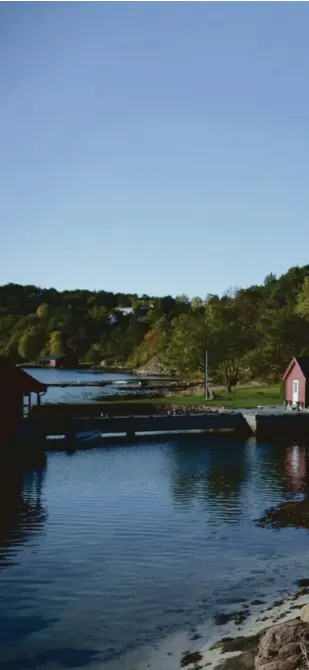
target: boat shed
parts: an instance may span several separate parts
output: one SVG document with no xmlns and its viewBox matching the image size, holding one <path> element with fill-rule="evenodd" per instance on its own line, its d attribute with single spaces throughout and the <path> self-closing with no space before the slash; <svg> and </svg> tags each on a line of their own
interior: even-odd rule
<svg viewBox="0 0 309 670">
<path fill-rule="evenodd" d="M 32 402 L 32 394 L 36 394 L 36 401 L 39 406 L 41 395 L 47 391 L 47 386 L 42 383 L 20 368 L 13 364 L 4 357 L 0 357 L 0 442 L 10 439 L 19 428 L 25 415 L 26 408 L 30 409 Z"/>
<path fill-rule="evenodd" d="M 295 407 L 300 409 L 309 408 L 309 356 L 304 356 L 302 357 L 294 357 L 290 363 L 284 374 L 283 379 L 285 386 L 285 402 L 288 407 Z"/>
<path fill-rule="evenodd" d="M 60 353 L 58 354 L 49 354 L 40 357 L 39 362 L 42 367 L 61 368 L 78 368 L 77 361 L 75 356 L 71 354 Z"/>
</svg>

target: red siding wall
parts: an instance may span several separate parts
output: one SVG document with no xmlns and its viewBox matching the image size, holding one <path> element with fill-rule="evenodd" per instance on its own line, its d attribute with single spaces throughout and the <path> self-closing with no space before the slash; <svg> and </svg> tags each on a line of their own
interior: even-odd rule
<svg viewBox="0 0 309 670">
<path fill-rule="evenodd" d="M 306 407 L 306 380 L 299 365 L 296 362 L 291 369 L 286 379 L 285 384 L 285 398 L 287 402 L 293 402 L 293 380 L 299 380 L 299 402 L 304 404 Z"/>
</svg>

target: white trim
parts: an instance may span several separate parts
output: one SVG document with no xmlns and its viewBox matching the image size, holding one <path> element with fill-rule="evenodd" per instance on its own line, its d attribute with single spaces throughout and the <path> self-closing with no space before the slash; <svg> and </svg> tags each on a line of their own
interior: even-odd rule
<svg viewBox="0 0 309 670">
<path fill-rule="evenodd" d="M 292 385 L 292 398 L 293 404 L 295 404 L 299 402 L 299 380 L 293 380 Z"/>
</svg>

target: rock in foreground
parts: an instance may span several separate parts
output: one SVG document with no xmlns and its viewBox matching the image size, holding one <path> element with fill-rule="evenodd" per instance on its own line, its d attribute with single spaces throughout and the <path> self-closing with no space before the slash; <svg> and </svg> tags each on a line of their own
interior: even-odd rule
<svg viewBox="0 0 309 670">
<path fill-rule="evenodd" d="M 309 604 L 306 604 L 301 610 L 300 614 L 300 618 L 303 622 L 308 623 L 309 623 Z"/>
<path fill-rule="evenodd" d="M 309 666 L 309 624 L 298 619 L 294 619 L 275 626 L 248 637 L 228 638 L 222 639 L 221 650 L 224 655 L 230 652 L 243 652 L 236 656 L 227 658 L 217 665 L 215 670 L 308 670 Z"/>
<path fill-rule="evenodd" d="M 255 661 L 255 670 L 305 670 L 309 668 L 309 624 L 297 620 L 293 620 L 270 628 L 261 639 Z"/>
</svg>

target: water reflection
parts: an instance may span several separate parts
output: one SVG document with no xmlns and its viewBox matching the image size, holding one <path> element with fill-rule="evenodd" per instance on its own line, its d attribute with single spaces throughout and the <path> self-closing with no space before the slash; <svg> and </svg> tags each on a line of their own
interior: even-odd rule
<svg viewBox="0 0 309 670">
<path fill-rule="evenodd" d="M 308 490 L 309 477 L 308 460 L 308 447 L 304 445 L 295 444 L 286 445 L 275 445 L 264 447 L 256 446 L 260 454 L 261 460 L 259 468 L 264 481 L 269 483 L 284 495 L 292 495 L 304 493 Z"/>
<path fill-rule="evenodd" d="M 219 442 L 215 445 L 205 440 L 203 450 L 200 444 L 187 440 L 175 446 L 172 452 L 171 475 L 170 491 L 176 504 L 206 503 L 213 507 L 213 513 L 217 512 L 219 518 L 231 520 L 241 513 L 240 496 L 246 473 L 245 464 L 245 444 L 236 442 L 228 450 L 223 442 Z M 228 514 L 231 508 L 234 515 Z"/>
<path fill-rule="evenodd" d="M 170 491 L 175 503 L 183 505 L 201 504 L 212 510 L 212 514 L 222 520 L 233 522 L 242 514 L 243 505 L 253 503 L 260 498 L 261 489 L 265 495 L 265 505 L 274 493 L 285 496 L 307 493 L 309 489 L 309 472 L 308 447 L 295 444 L 287 446 L 257 444 L 255 440 L 249 440 L 245 443 L 234 442 L 228 446 L 222 442 L 214 443 L 207 440 L 198 444 L 194 441 L 186 440 L 177 444 L 171 453 L 170 474 Z"/>
<path fill-rule="evenodd" d="M 309 477 L 308 472 L 308 453 L 306 447 L 295 444 L 286 448 L 285 455 L 285 470 L 287 486 L 290 491 L 294 493 L 302 493 L 306 491 Z"/>
<path fill-rule="evenodd" d="M 308 576 L 309 535 L 294 529 L 284 529 L 281 534 L 258 527 L 255 521 L 268 507 L 280 505 L 285 497 L 297 497 L 308 490 L 309 477 L 308 448 L 302 444 L 276 445 L 258 444 L 254 441 L 220 440 L 191 437 L 184 440 L 113 447 L 79 452 L 69 458 L 64 454 L 49 454 L 47 477 L 44 469 L 9 476 L 2 473 L 0 484 L 0 560 L 7 568 L 1 572 L 0 599 L 4 604 L 0 612 L 0 669 L 39 668 L 91 667 L 120 668 L 125 653 L 145 644 L 154 644 L 164 635 L 206 622 L 210 632 L 219 608 L 229 605 L 235 610 L 240 597 L 246 600 L 276 598 L 278 593 L 293 590 L 296 579 Z"/>
<path fill-rule="evenodd" d="M 26 472 L 18 469 L 9 468 L 11 469 L 2 468 L 0 475 L 0 567 L 11 563 L 19 548 L 35 534 L 41 531 L 46 520 L 47 514 L 42 504 L 42 489 L 46 471 L 46 466 Z"/>
</svg>

